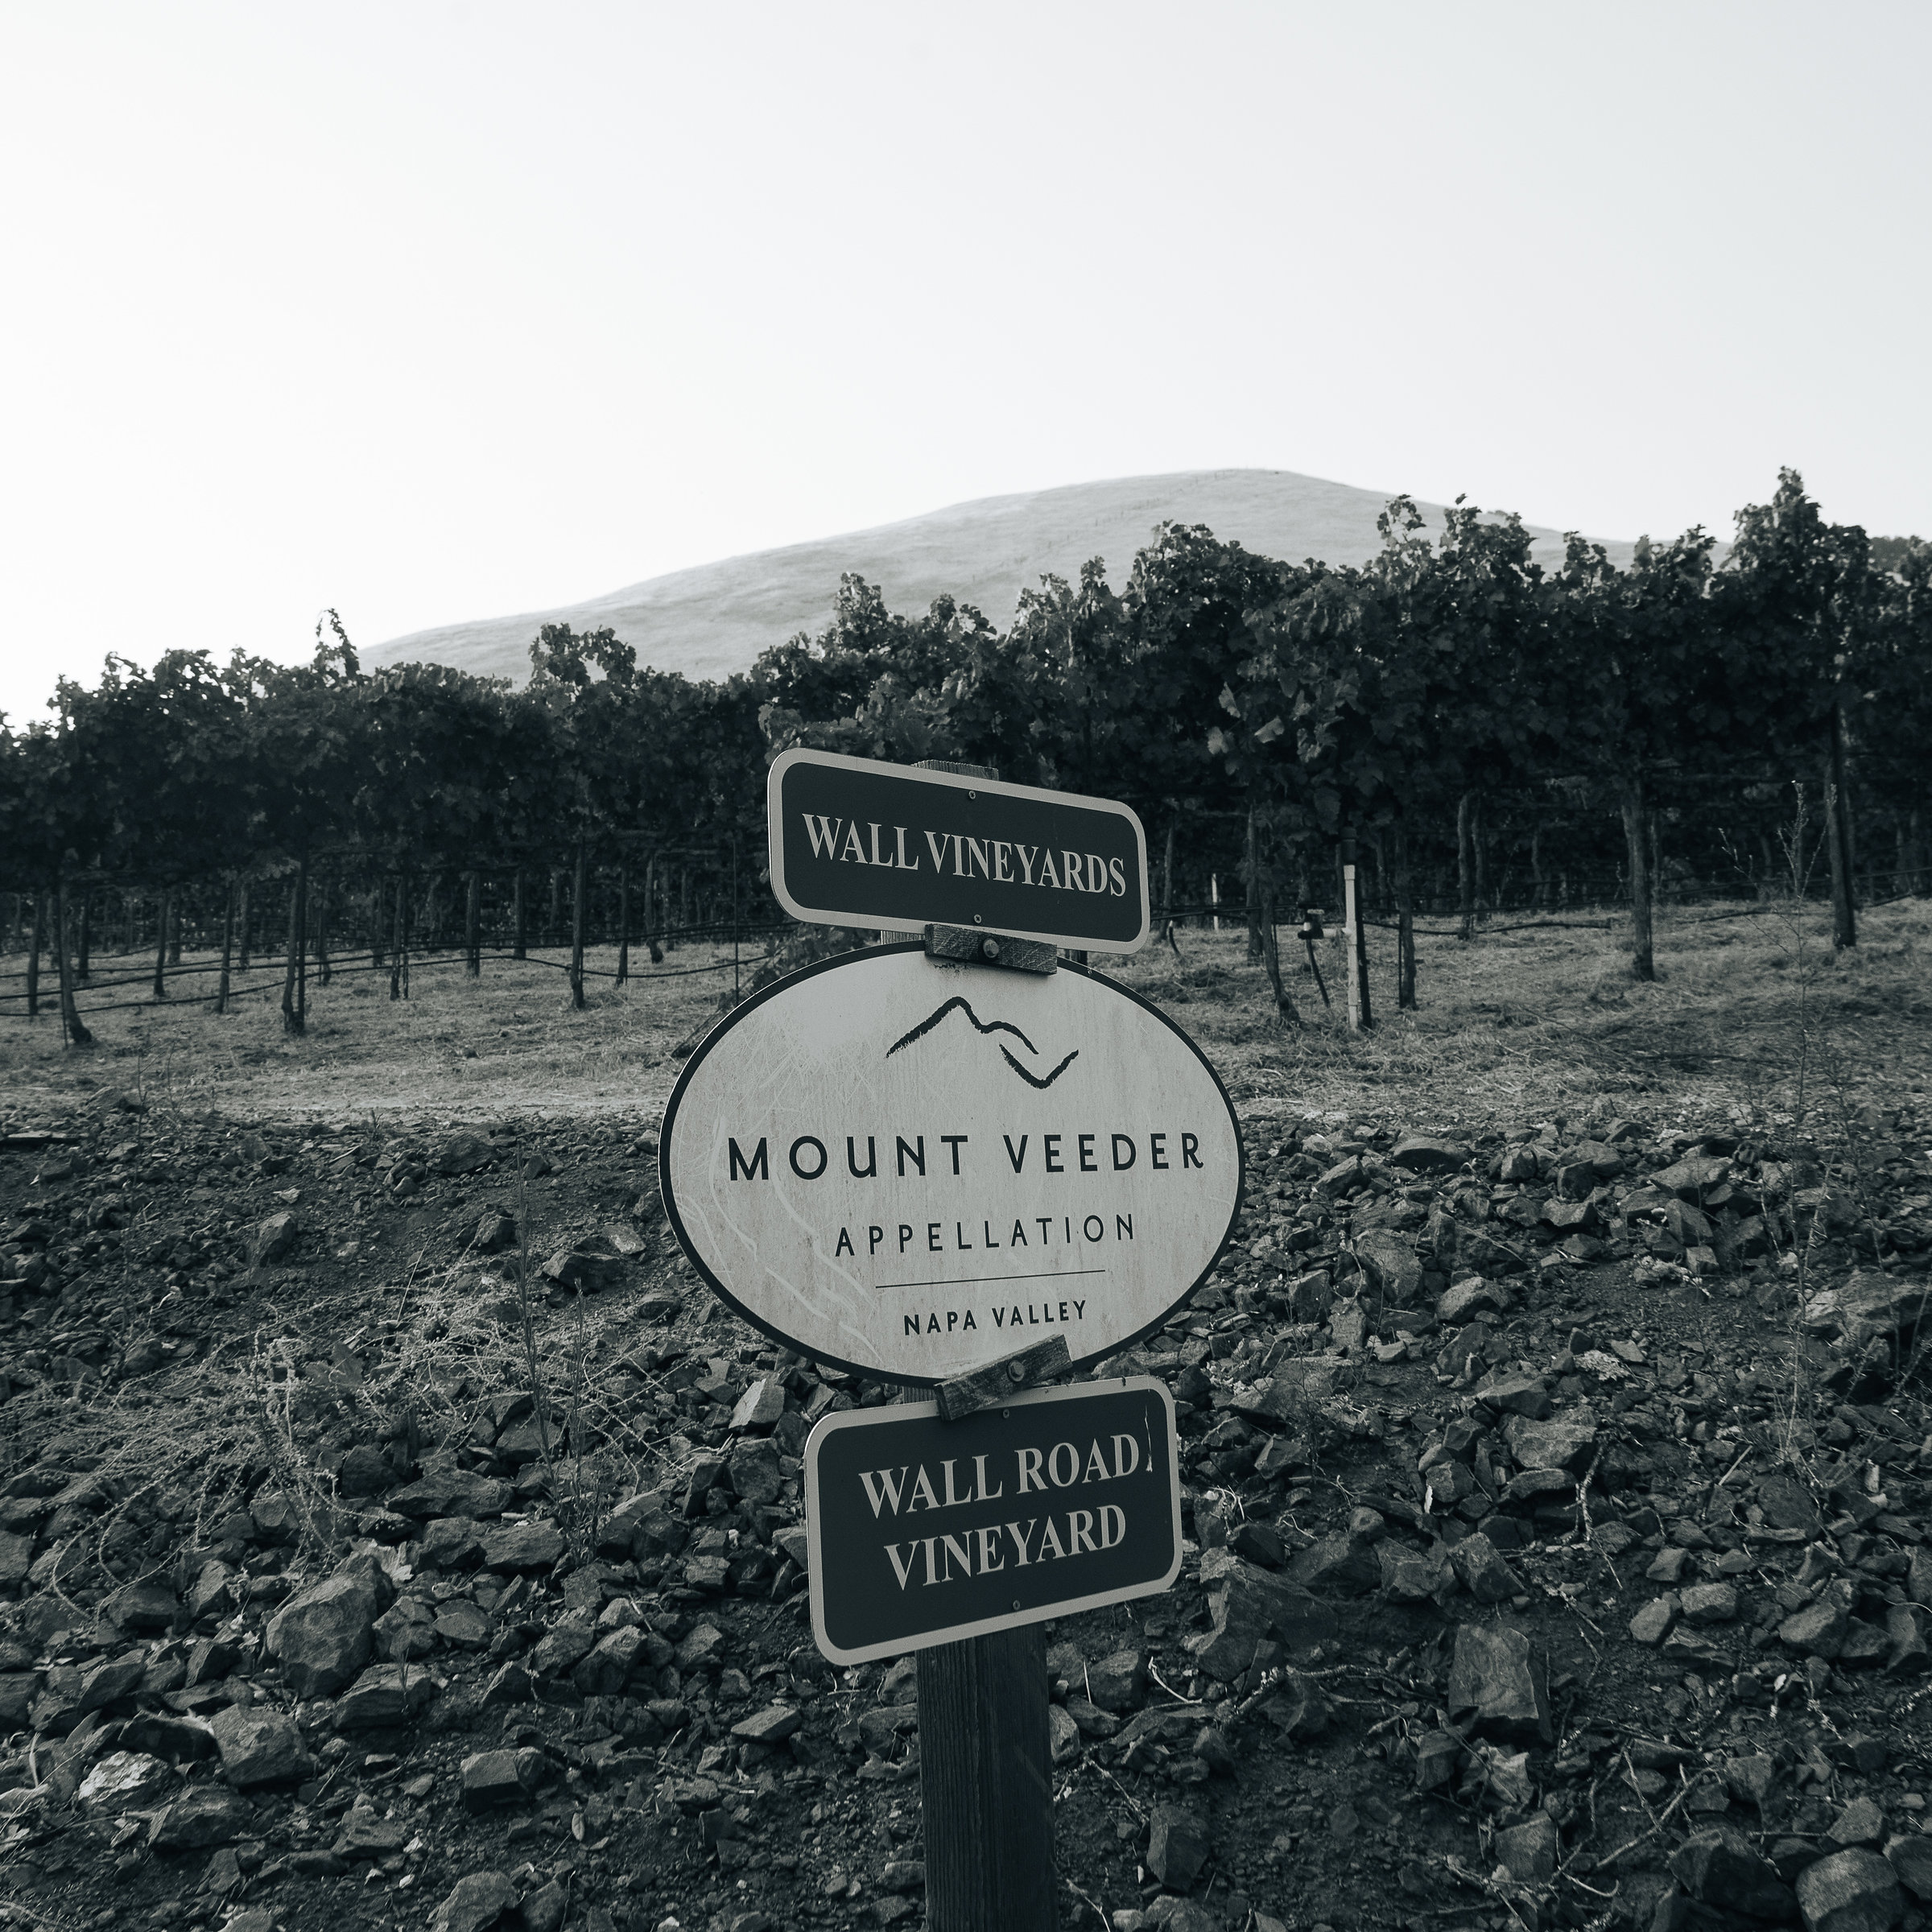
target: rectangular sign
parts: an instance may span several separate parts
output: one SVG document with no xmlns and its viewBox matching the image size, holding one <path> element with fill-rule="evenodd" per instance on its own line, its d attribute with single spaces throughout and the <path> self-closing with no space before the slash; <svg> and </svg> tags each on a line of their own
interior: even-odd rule
<svg viewBox="0 0 1932 1932">
<path fill-rule="evenodd" d="M 793 918 L 818 923 L 906 929 L 939 923 L 1080 949 L 1136 950 L 1149 936 L 1146 840 L 1137 814 L 1117 802 L 799 748 L 783 753 L 770 767 L 767 791 L 771 881 L 775 897 Z"/>
<path fill-rule="evenodd" d="M 1166 1386 L 1152 1377 L 1134 1377 L 1018 1394 L 1006 1404 L 948 1425 L 931 1403 L 843 1411 L 821 1422 L 805 1447 L 810 1603 L 815 1641 L 828 1660 L 848 1666 L 1162 1592 L 1171 1587 L 1181 1565 L 1180 1489 L 1173 1401 Z"/>
</svg>

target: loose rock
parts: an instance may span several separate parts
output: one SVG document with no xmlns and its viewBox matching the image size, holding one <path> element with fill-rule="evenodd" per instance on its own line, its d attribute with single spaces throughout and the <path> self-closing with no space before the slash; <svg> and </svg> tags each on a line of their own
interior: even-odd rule
<svg viewBox="0 0 1932 1932">
<path fill-rule="evenodd" d="M 1855 1847 L 1836 1853 L 1807 1867 L 1797 1878 L 1796 1896 L 1808 1932 L 1889 1932 L 1903 1915 L 1903 1900 L 1893 1866 L 1876 1852 Z"/>
</svg>

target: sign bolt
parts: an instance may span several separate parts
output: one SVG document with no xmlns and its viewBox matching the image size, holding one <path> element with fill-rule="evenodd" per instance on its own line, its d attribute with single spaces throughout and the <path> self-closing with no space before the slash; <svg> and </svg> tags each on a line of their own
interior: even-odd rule
<svg viewBox="0 0 1932 1932">
<path fill-rule="evenodd" d="M 997 960 L 1000 956 L 1000 947 L 996 939 L 989 937 L 982 941 L 980 951 L 983 957 L 990 962 Z"/>
<path fill-rule="evenodd" d="M 1008 1363 L 1008 1373 L 1011 1379 L 1017 1384 L 1024 1381 L 1026 1373 L 1025 1365 L 1022 1361 L 1016 1360 Z"/>
<path fill-rule="evenodd" d="M 983 923 L 983 915 L 975 912 L 973 915 L 974 923 L 977 925 Z"/>
</svg>

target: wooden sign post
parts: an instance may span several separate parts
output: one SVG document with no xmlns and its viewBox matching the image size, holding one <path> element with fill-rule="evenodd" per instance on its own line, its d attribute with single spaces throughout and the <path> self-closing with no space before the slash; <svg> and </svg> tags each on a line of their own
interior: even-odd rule
<svg viewBox="0 0 1932 1932">
<path fill-rule="evenodd" d="M 741 1316 L 807 1356 L 939 1398 L 824 1418 L 805 1444 L 814 1637 L 836 1663 L 916 1651 L 928 1922 L 933 1932 L 1050 1932 L 1057 1924 L 1044 1620 L 1167 1589 L 1179 1565 L 1179 1481 L 1172 1400 L 1146 1377 L 1049 1390 L 1029 1385 L 1099 1361 L 1159 1328 L 1212 1272 L 1238 1216 L 1245 1159 L 1232 1102 L 1199 1049 L 1157 1008 L 1107 977 L 1057 960 L 1055 947 L 1133 951 L 1149 935 L 1146 844 L 1138 819 L 1122 804 L 1001 783 L 979 768 L 920 769 L 798 750 L 775 760 L 767 784 L 773 890 L 795 917 L 829 925 L 925 928 L 923 944 L 881 945 L 803 969 L 737 1005 L 691 1055 L 666 1107 L 658 1159 L 667 1220 L 700 1277 Z"/>
<path fill-rule="evenodd" d="M 1009 1368 L 1063 1366 L 1064 1347 L 1040 1345 L 941 1388 L 938 1402 L 844 1412 L 822 1422 L 805 1445 L 812 1633 L 823 1654 L 840 1664 L 919 1650 L 918 1697 L 929 1922 L 936 1932 L 1029 1932 L 1056 1924 L 1043 1620 L 1164 1591 L 1178 1575 L 1181 1558 L 1180 1488 L 1174 1406 L 1165 1385 L 1147 1377 L 1016 1393 Z"/>
<path fill-rule="evenodd" d="M 1372 1023 L 1366 968 L 1366 944 L 1359 897 L 1356 836 L 1345 830 L 1340 838 L 1340 856 L 1344 893 L 1344 921 L 1341 933 L 1344 939 L 1348 1024 L 1351 1031 L 1360 1031 Z"/>
<path fill-rule="evenodd" d="M 921 1654 L 917 1686 L 922 1807 L 925 1827 L 927 1923 L 931 1932 L 1055 1932 L 1059 1924 L 1051 1776 L 1049 1703 L 1043 1623 L 939 1646 Z"/>
</svg>

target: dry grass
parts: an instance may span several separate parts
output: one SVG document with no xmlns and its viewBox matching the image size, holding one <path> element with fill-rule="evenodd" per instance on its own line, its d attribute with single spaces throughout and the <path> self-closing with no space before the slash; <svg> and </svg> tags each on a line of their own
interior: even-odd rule
<svg viewBox="0 0 1932 1932">
<path fill-rule="evenodd" d="M 609 977 L 588 980 L 587 1011 L 572 1011 L 561 952 L 535 953 L 527 963 L 489 957 L 475 981 L 456 963 L 415 967 L 410 999 L 390 1001 L 386 973 L 340 972 L 326 988 L 311 979 L 308 1031 L 298 1039 L 282 1032 L 280 967 L 258 966 L 225 1016 L 211 1012 L 212 976 L 176 980 L 183 997 L 93 1014 L 85 992 L 79 1004 L 99 1043 L 91 1053 L 63 1052 L 52 1001 L 37 1021 L 0 1019 L 0 1067 L 14 1114 L 57 1116 L 104 1086 L 140 1089 L 151 1099 L 185 1110 L 215 1108 L 232 1117 L 342 1121 L 434 1117 L 461 1121 L 655 1111 L 679 1071 L 671 1050 L 715 1012 L 719 991 L 733 985 L 730 947 L 687 947 L 668 956 L 663 968 L 618 988 Z M 593 971 L 614 972 L 615 949 L 595 949 L 588 957 Z M 119 976 L 122 961 L 96 960 L 97 980 Z M 763 954 L 749 943 L 743 950 L 746 977 Z"/>
<path fill-rule="evenodd" d="M 39 1455 L 89 1463 L 118 1500 L 68 1540 L 51 1586 L 63 1597 L 147 1580 L 169 1570 L 179 1546 L 211 1543 L 215 1525 L 260 1494 L 281 1492 L 297 1509 L 296 1568 L 333 1546 L 361 1502 L 340 1502 L 318 1439 L 383 1441 L 411 1422 L 427 1441 L 456 1444 L 499 1398 L 535 1393 L 514 1285 L 461 1257 L 452 1265 L 390 1284 L 372 1298 L 365 1283 L 333 1297 L 305 1291 L 299 1309 L 263 1298 L 254 1330 L 221 1339 L 210 1354 L 135 1381 L 45 1384 L 18 1392 L 0 1410 L 0 1472 L 9 1472 Z M 646 1338 L 633 1296 L 532 1298 L 530 1340 L 542 1361 L 553 1447 L 547 1491 L 566 1530 L 588 1537 L 616 1501 L 679 1476 L 695 1452 L 667 1426 L 656 1405 L 660 1379 L 638 1367 L 621 1375 L 617 1364 Z M 336 1373 L 328 1344 L 367 1364 L 365 1372 Z M 747 1339 L 735 1326 L 713 1346 Z M 173 1534 L 154 1537 L 156 1523 L 172 1525 Z M 372 1323 L 371 1301 L 388 1311 Z"/>
<path fill-rule="evenodd" d="M 1246 1115 L 1454 1127 L 1559 1117 L 1610 1092 L 1651 1119 L 1758 1121 L 1787 1140 L 1925 1085 L 1932 1067 L 1932 902 L 1914 902 L 1868 912 L 1857 952 L 1835 956 L 1817 911 L 1682 914 L 1661 924 L 1657 984 L 1629 980 L 1619 930 L 1542 929 L 1422 940 L 1420 1011 L 1393 1010 L 1393 935 L 1373 935 L 1376 1028 L 1356 1038 L 1323 1009 L 1304 967 L 1294 987 L 1308 1024 L 1285 1030 L 1240 931 L 1186 933 L 1179 959 L 1162 948 L 1100 964 L 1166 1009 L 1202 1044 Z M 148 1570 L 157 1518 L 200 1535 L 261 1478 L 296 1496 L 326 1541 L 334 1500 L 293 1406 L 317 1373 L 314 1340 L 324 1335 L 368 1356 L 369 1373 L 336 1389 L 358 1414 L 357 1435 L 381 1436 L 411 1409 L 433 1440 L 460 1441 L 493 1397 L 528 1391 L 532 1350 L 547 1364 L 552 1423 L 572 1427 L 553 1468 L 552 1492 L 581 1525 L 616 1498 L 675 1476 L 679 1448 L 653 1375 L 616 1370 L 645 1335 L 629 1296 L 536 1305 L 527 1345 L 510 1282 L 465 1256 L 433 1271 L 414 1264 L 373 1296 L 368 1284 L 284 1307 L 264 1297 L 254 1332 L 223 1342 L 213 1356 L 134 1381 L 22 1390 L 0 1412 L 0 1466 L 11 1466 L 27 1442 L 96 1456 L 123 1497 L 70 1553 L 76 1587 L 110 1554 L 124 1580 Z M 158 1109 L 214 1108 L 229 1118 L 419 1121 L 656 1114 L 680 1066 L 673 1047 L 714 1013 L 720 975 L 599 983 L 588 1012 L 572 1013 L 560 972 L 491 960 L 479 986 L 452 967 L 418 974 L 412 1001 L 392 1004 L 373 975 L 345 976 L 316 993 L 308 1036 L 285 1041 L 270 973 L 225 1018 L 188 1001 L 100 1016 L 97 1051 L 63 1054 L 55 1021 L 0 1022 L 0 1059 L 13 1117 L 56 1118 L 106 1085 L 145 1088 Z M 716 1310 L 700 1317 L 702 1348 L 747 1339 Z M 1335 991 L 1340 960 L 1331 946 L 1323 966 Z"/>
<path fill-rule="evenodd" d="M 1290 985 L 1306 1024 L 1298 1033 L 1276 1026 L 1259 968 L 1245 964 L 1242 935 L 1185 934 L 1181 959 L 1152 948 L 1113 971 L 1168 1010 L 1196 1038 L 1240 1099 L 1257 1110 L 1442 1125 L 1554 1117 L 1604 1092 L 1630 1092 L 1630 1113 L 1680 1112 L 1708 1118 L 1810 1112 L 1832 1096 L 1853 1106 L 1924 1084 L 1932 1071 L 1932 902 L 1913 901 L 1867 912 L 1856 952 L 1834 956 L 1821 910 L 1712 906 L 1659 918 L 1657 982 L 1638 984 L 1629 974 L 1627 927 L 1501 929 L 1466 945 L 1450 937 L 1419 939 L 1418 1011 L 1394 1009 L 1394 934 L 1372 929 L 1369 952 L 1374 1028 L 1352 1037 L 1340 1021 L 1340 947 L 1327 947 L 1321 965 L 1338 1010 L 1326 1012 L 1304 962 Z"/>
<path fill-rule="evenodd" d="M 1290 981 L 1307 1023 L 1299 1032 L 1277 1026 L 1260 966 L 1248 964 L 1240 931 L 1184 932 L 1180 959 L 1161 947 L 1097 964 L 1170 1012 L 1213 1061 L 1245 1110 L 1450 1125 L 1553 1116 L 1604 1092 L 1632 1093 L 1632 1112 L 1802 1113 L 1822 1103 L 1822 1081 L 1847 1105 L 1923 1085 L 1932 1067 L 1932 902 L 1920 900 L 1868 910 L 1856 952 L 1833 956 L 1821 909 L 1706 907 L 1659 918 L 1657 983 L 1632 980 L 1622 924 L 1485 931 L 1473 944 L 1432 935 L 1420 939 L 1419 1011 L 1395 1010 L 1393 933 L 1371 931 L 1372 1031 L 1355 1038 L 1323 1006 L 1304 964 Z M 293 1041 L 281 1034 L 279 973 L 262 968 L 226 1017 L 189 998 L 100 1014 L 93 1053 L 62 1053 L 56 1018 L 0 1020 L 0 1064 L 14 1117 L 57 1117 L 106 1086 L 134 1087 L 181 1109 L 213 1108 L 230 1117 L 341 1121 L 655 1115 L 681 1065 L 673 1049 L 715 1014 L 719 989 L 732 984 L 729 949 L 686 949 L 624 988 L 593 979 L 588 1010 L 572 1013 L 555 956 L 522 964 L 489 959 L 478 982 L 452 964 L 418 971 L 409 1001 L 389 1001 L 386 980 L 361 971 L 312 989 L 309 1034 Z M 1322 968 L 1339 1005 L 1341 957 L 1331 941 Z M 689 968 L 723 960 L 724 971 L 692 975 Z M 1285 932 L 1284 968 L 1298 957 Z"/>
</svg>

